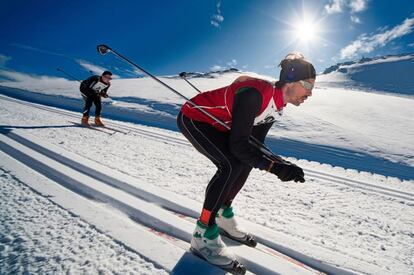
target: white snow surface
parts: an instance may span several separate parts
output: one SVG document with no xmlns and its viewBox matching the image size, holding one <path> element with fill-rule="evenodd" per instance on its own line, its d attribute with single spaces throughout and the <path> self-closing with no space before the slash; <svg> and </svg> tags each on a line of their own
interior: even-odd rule
<svg viewBox="0 0 414 275">
<path fill-rule="evenodd" d="M 414 198 L 407 200 L 374 191 L 369 191 L 312 176 L 307 176 L 307 182 L 302 184 L 279 182 L 274 175 L 253 171 L 244 188 L 237 198 L 234 205 L 237 217 L 265 227 L 282 235 L 280 239 L 274 240 L 302 253 L 355 272 L 375 274 L 409 274 L 414 272 L 413 254 L 414 250 Z M 127 174 L 150 186 L 156 186 L 194 201 L 196 205 L 201 206 L 205 188 L 215 169 L 213 165 L 186 143 L 179 133 L 151 127 L 134 125 L 113 121 L 118 125 L 124 125 L 138 130 L 127 134 L 117 133 L 110 135 L 97 131 L 74 127 L 67 120 L 73 120 L 78 114 L 51 108 L 41 109 L 12 100 L 6 100 L 3 96 L 0 101 L 1 124 L 22 133 L 27 133 L 70 152 L 106 166 L 109 174 L 114 170 Z M 414 195 L 414 185 L 412 181 L 402 181 L 373 174 L 354 171 L 308 161 L 291 159 L 306 169 L 316 171 L 321 171 L 345 178 L 363 181 L 384 188 L 391 188 Z M 23 187 L 6 174 L 3 178 L 3 192 L 10 193 L 10 188 Z M 58 217 L 53 216 L 42 220 L 45 225 L 60 230 L 57 225 L 53 227 L 54 220 L 62 215 L 69 216 L 64 210 Z M 72 264 L 80 269 L 84 259 L 72 257 L 76 261 Z M 127 263 L 124 258 L 113 267 L 120 267 Z M 29 219 L 25 222 L 29 225 L 36 221 Z M 63 270 L 69 270 L 69 266 L 62 266 Z M 23 193 L 18 193 L 17 197 L 24 197 Z M 26 235 L 27 240 L 32 239 L 31 235 Z M 62 258 L 66 258 L 66 253 L 61 253 Z M 54 262 L 46 256 L 46 261 Z M 153 138 L 156 134 L 161 138 Z M 31 240 L 27 242 L 35 246 Z"/>
<path fill-rule="evenodd" d="M 412 170 L 407 169 L 406 180 L 385 176 L 368 171 L 359 171 L 306 160 L 288 158 L 305 169 L 306 183 L 282 183 L 273 175 L 254 170 L 233 204 L 238 217 L 276 233 L 273 241 L 321 261 L 356 273 L 379 274 L 414 274 L 414 185 Z M 193 206 L 201 208 L 207 183 L 215 172 L 215 167 L 186 142 L 182 135 L 173 131 L 107 119 L 104 120 L 127 134 L 104 129 L 107 133 L 76 127 L 68 121 L 79 121 L 79 114 L 56 108 L 47 107 L 0 96 L 0 123 L 2 131 L 9 130 L 33 137 L 104 166 L 103 173 L 120 172 L 148 185 L 160 188 L 194 202 Z M 338 148 L 364 153 L 412 168 L 414 164 L 413 128 L 414 122 L 413 98 L 392 94 L 375 93 L 330 85 L 322 80 L 316 87 L 312 96 L 300 107 L 287 106 L 282 117 L 271 130 L 269 137 Z M 7 217 L 10 211 L 26 211 L 30 217 L 42 216 L 41 223 L 24 215 L 15 214 L 9 229 L 0 233 L 15 231 L 28 251 L 36 250 L 36 226 L 54 229 L 50 241 L 42 235 L 37 240 L 51 252 L 42 254 L 43 264 L 28 256 L 15 256 L 21 247 L 19 241 L 15 246 L 11 236 L 2 239 L 0 250 L 2 262 L 11 257 L 12 261 L 4 265 L 5 271 L 17 270 L 24 271 L 28 260 L 34 273 L 55 270 L 65 272 L 133 272 L 142 273 L 165 272 L 140 257 L 142 251 L 130 251 L 101 232 L 94 230 L 93 222 L 73 217 L 66 206 L 59 207 L 27 187 L 30 183 L 18 180 L 20 171 L 8 162 L 0 160 L 1 172 L 1 215 Z M 109 91 L 112 97 L 103 108 L 114 113 L 132 109 L 129 117 L 153 114 L 160 119 L 165 118 L 172 120 L 183 100 L 149 78 L 135 79 L 115 79 Z M 62 108 L 70 105 L 71 99 L 80 99 L 77 82 L 47 77 L 29 76 L 40 81 L 29 80 L 23 74 L 13 81 L 2 81 L 0 85 L 28 90 L 35 100 L 39 94 L 51 95 Z M 209 78 L 189 79 L 202 90 L 210 90 L 230 83 L 242 73 L 230 73 Z M 161 78 L 188 97 L 195 95 L 195 91 L 179 79 Z M 90 242 L 98 244 L 107 256 L 104 265 L 93 249 L 87 250 Z M 70 236 L 83 247 L 75 251 L 71 242 L 55 243 Z M 73 256 L 87 252 L 90 265 L 84 266 L 85 257 Z M 55 222 L 62 220 L 67 225 L 64 230 Z M 26 205 L 17 202 L 26 198 L 30 202 Z M 318 153 L 305 150 L 304 155 Z M 55 255 L 64 260 L 56 262 Z M 15 224 L 21 224 L 15 229 L 10 229 Z M 327 173 L 332 176 L 325 177 L 320 173 Z M 14 169 L 16 174 L 7 172 Z"/>
<path fill-rule="evenodd" d="M 414 93 L 414 80 L 412 76 L 414 69 L 414 54 L 404 54 L 398 55 L 381 56 L 372 58 L 363 58 L 359 60 L 339 63 L 325 70 L 324 73 L 318 76 L 319 83 L 329 83 L 330 86 L 345 86 L 349 89 L 356 89 L 361 90 L 395 94 L 413 97 Z"/>
<path fill-rule="evenodd" d="M 90 274 L 94 273 L 105 274 L 168 274 L 165 271 L 155 268 L 153 264 L 144 260 L 137 254 L 128 250 L 78 217 L 63 209 L 29 187 L 19 179 L 19 176 L 10 171 L 0 161 L 0 221 L 0 274 L 81 274 Z"/>
<path fill-rule="evenodd" d="M 303 104 L 299 107 L 289 105 L 285 107 L 284 115 L 280 117 L 271 130 L 269 136 L 277 140 L 286 139 L 300 142 L 310 146 L 304 147 L 298 157 L 313 160 L 312 155 L 317 155 L 324 150 L 321 146 L 329 146 L 335 149 L 352 150 L 352 154 L 362 153 L 380 159 L 410 167 L 414 167 L 414 147 L 411 141 L 414 136 L 414 97 L 410 96 L 406 97 L 394 94 L 372 93 L 367 90 L 357 90 L 346 88 L 349 81 L 339 87 L 331 84 L 325 80 L 337 79 L 331 74 L 342 74 L 336 72 L 326 75 L 318 76 L 313 95 Z M 127 120 L 135 119 L 143 114 L 152 114 L 151 121 L 161 117 L 169 118 L 170 127 L 175 127 L 174 119 L 184 100 L 150 78 L 146 77 L 137 79 L 114 79 L 109 92 L 111 99 L 104 99 L 104 114 L 107 109 L 108 115 L 128 111 Z M 67 98 L 81 100 L 78 90 L 79 83 L 58 78 L 27 76 L 26 78 L 20 73 L 14 73 L 20 76 L 8 81 L 0 82 L 4 86 L 18 88 L 36 92 L 27 96 L 35 98 L 39 94 L 56 95 L 57 104 L 66 107 Z M 202 91 L 210 90 L 230 84 L 234 79 L 242 74 L 257 75 L 249 72 L 234 72 L 223 74 L 213 74 L 213 78 L 193 78 L 189 80 Z M 197 92 L 181 79 L 173 78 L 160 78 L 188 98 L 195 96 Z M 351 168 L 368 171 L 373 170 L 378 163 L 374 163 L 363 169 Z M 410 175 L 406 175 L 405 179 L 414 179 L 414 170 L 410 169 Z M 328 162 L 325 157 L 319 161 Z M 268 76 L 258 76 L 271 80 Z M 333 162 L 334 166 L 342 163 Z M 329 160 L 335 159 L 334 154 Z M 340 152 L 346 154 L 350 152 Z"/>
</svg>

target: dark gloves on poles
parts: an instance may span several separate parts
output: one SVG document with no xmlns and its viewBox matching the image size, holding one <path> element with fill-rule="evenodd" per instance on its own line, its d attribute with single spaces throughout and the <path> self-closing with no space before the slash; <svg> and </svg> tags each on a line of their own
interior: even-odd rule
<svg viewBox="0 0 414 275">
<path fill-rule="evenodd" d="M 281 181 L 286 181 L 305 182 L 303 169 L 294 164 L 287 161 L 281 159 L 281 161 L 272 161 L 265 159 L 261 162 L 260 162 L 257 168 L 268 171 L 269 172 L 276 175 Z"/>
<path fill-rule="evenodd" d="M 282 181 L 290 181 L 292 180 L 296 182 L 305 182 L 303 169 L 298 166 L 294 164 L 290 163 L 274 163 L 272 167 L 270 168 L 269 172 L 270 172 L 278 176 L 278 178 Z"/>
</svg>

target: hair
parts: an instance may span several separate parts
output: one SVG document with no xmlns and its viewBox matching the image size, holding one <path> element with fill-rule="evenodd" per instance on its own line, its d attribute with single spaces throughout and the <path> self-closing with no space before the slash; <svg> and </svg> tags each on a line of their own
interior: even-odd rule
<svg viewBox="0 0 414 275">
<path fill-rule="evenodd" d="M 300 80 L 316 78 L 316 72 L 314 66 L 308 61 L 304 57 L 304 55 L 298 52 L 294 52 L 289 54 L 280 62 L 279 66 L 281 69 L 279 79 L 275 84 L 276 87 L 280 88 L 284 86 L 285 84 L 295 82 Z"/>
<path fill-rule="evenodd" d="M 102 74 L 102 76 L 107 75 L 112 75 L 112 72 L 108 71 L 104 71 Z"/>
</svg>

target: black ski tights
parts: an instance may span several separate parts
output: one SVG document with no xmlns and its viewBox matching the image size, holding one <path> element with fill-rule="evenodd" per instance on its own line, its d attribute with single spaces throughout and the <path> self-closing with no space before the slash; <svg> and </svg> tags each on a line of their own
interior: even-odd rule
<svg viewBox="0 0 414 275">
<path fill-rule="evenodd" d="M 205 199 L 201 216 L 201 221 L 206 224 L 211 225 L 215 223 L 215 216 L 222 205 L 230 206 L 232 201 L 243 186 L 252 168 L 248 165 L 242 163 L 237 158 L 233 156 L 229 149 L 228 144 L 229 133 L 219 131 L 212 126 L 208 124 L 195 121 L 183 116 L 181 111 L 177 118 L 177 124 L 180 130 L 183 134 L 197 150 L 211 160 L 216 166 L 218 170 L 210 181 L 206 189 Z"/>
</svg>

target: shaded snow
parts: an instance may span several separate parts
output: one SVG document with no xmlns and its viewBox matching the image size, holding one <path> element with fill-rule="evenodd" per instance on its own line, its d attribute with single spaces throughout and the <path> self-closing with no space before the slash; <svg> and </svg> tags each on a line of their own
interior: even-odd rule
<svg viewBox="0 0 414 275">
<path fill-rule="evenodd" d="M 414 96 L 414 80 L 413 76 L 414 68 L 414 54 L 406 54 L 408 55 L 388 56 L 373 58 L 364 58 L 358 61 L 352 61 L 338 64 L 325 70 L 324 74 L 318 76 L 318 82 L 323 83 L 328 83 L 331 85 L 339 86 L 367 91 L 382 92 L 410 96 Z"/>
</svg>

